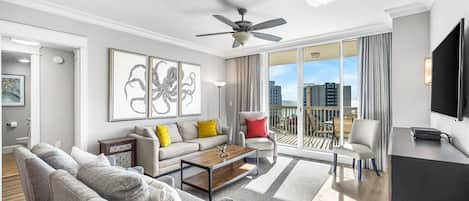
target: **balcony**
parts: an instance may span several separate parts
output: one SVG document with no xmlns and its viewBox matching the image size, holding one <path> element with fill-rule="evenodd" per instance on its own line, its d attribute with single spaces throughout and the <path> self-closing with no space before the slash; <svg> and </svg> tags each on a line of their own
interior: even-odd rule
<svg viewBox="0 0 469 201">
<path fill-rule="evenodd" d="M 333 146 L 338 144 L 339 128 L 339 120 L 340 111 L 338 106 L 311 106 L 305 107 L 303 119 L 304 119 L 303 128 L 304 137 L 303 138 L 303 146 L 306 148 L 324 150 L 330 150 Z M 276 133 L 278 143 L 286 145 L 291 145 L 296 146 L 298 141 L 298 133 L 297 106 L 288 106 L 270 105 L 270 117 L 269 121 L 270 129 Z M 353 120 L 357 118 L 357 107 L 344 107 L 344 138 L 347 138 L 350 131 Z"/>
</svg>

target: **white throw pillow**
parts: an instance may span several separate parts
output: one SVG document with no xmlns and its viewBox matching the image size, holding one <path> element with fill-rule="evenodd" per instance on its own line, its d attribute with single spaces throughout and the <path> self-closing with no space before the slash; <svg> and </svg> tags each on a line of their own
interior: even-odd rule
<svg viewBox="0 0 469 201">
<path fill-rule="evenodd" d="M 108 165 L 110 165 L 110 163 L 106 156 L 103 155 L 105 154 L 95 155 L 90 153 L 82 150 L 79 148 L 74 146 L 72 149 L 71 154 L 70 154 L 75 161 L 80 165 L 78 166 L 82 166 L 88 163 L 94 162 L 98 162 L 104 163 Z"/>
<path fill-rule="evenodd" d="M 152 178 L 146 177 L 148 176 L 143 176 L 143 178 L 148 185 L 149 186 L 150 194 L 150 200 L 153 201 L 182 201 L 182 200 L 176 190 L 172 187 L 165 183 Z"/>
</svg>

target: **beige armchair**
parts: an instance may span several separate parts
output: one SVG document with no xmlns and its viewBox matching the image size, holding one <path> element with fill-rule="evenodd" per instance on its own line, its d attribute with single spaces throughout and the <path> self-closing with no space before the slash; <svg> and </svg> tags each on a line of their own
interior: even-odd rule
<svg viewBox="0 0 469 201">
<path fill-rule="evenodd" d="M 377 170 L 375 159 L 378 146 L 379 132 L 380 122 L 376 120 L 355 120 L 352 125 L 350 136 L 349 143 L 345 143 L 341 145 L 334 147 L 333 152 L 333 169 L 334 176 L 336 173 L 337 159 L 338 155 L 344 155 L 353 158 L 353 166 L 355 169 L 355 160 L 358 160 L 357 169 L 358 167 L 358 180 L 361 180 L 362 172 L 362 161 L 365 160 L 371 159 L 372 166 L 378 176 L 380 176 L 378 169 Z"/>
<path fill-rule="evenodd" d="M 246 128 L 245 119 L 257 119 L 267 116 L 262 112 L 239 112 L 239 126 L 240 130 L 239 133 L 240 146 L 247 147 L 255 148 L 258 152 L 258 157 L 268 157 L 272 156 L 275 163 L 277 159 L 277 146 L 275 133 L 271 131 L 268 131 L 268 138 L 246 138 L 245 133 L 246 135 Z"/>
</svg>

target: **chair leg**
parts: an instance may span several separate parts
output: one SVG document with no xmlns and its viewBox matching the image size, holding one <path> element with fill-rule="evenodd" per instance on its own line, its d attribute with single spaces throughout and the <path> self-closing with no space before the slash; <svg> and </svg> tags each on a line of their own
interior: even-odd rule
<svg viewBox="0 0 469 201">
<path fill-rule="evenodd" d="M 352 164 L 352 168 L 355 169 L 355 158 L 353 158 Z"/>
<path fill-rule="evenodd" d="M 337 163 L 337 159 L 338 155 L 335 153 L 334 152 L 333 161 L 333 168 L 332 166 L 333 170 L 333 174 L 336 175 Z"/>
<path fill-rule="evenodd" d="M 362 160 L 358 160 L 358 165 L 357 163 L 358 167 L 358 180 L 361 181 L 362 177 Z"/>
<path fill-rule="evenodd" d="M 380 176 L 379 172 L 377 168 L 375 159 L 371 159 L 371 160 L 373 167 L 374 171 L 376 172 L 377 176 Z"/>
</svg>

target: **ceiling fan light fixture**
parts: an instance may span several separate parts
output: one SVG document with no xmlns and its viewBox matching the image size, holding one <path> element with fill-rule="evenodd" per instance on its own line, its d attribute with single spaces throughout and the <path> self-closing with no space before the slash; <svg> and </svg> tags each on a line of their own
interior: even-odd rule
<svg viewBox="0 0 469 201">
<path fill-rule="evenodd" d="M 246 32 L 236 32 L 232 34 L 233 38 L 237 41 L 242 45 L 244 45 L 245 42 L 249 40 L 250 36 L 250 33 Z"/>
<path fill-rule="evenodd" d="M 309 5 L 313 7 L 317 7 L 321 6 L 326 5 L 335 1 L 336 0 L 306 0 L 306 1 Z"/>
</svg>

